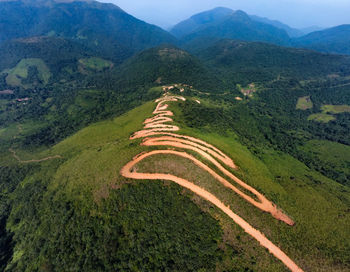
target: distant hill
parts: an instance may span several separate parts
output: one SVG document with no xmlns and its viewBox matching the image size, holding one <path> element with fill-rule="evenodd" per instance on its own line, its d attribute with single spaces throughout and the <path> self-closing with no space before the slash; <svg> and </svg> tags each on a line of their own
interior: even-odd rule
<svg viewBox="0 0 350 272">
<path fill-rule="evenodd" d="M 55 72 L 59 72 L 62 68 L 70 65 L 70 63 L 76 63 L 81 58 L 92 56 L 96 54 L 85 46 L 71 40 L 57 37 L 48 37 L 42 36 L 40 37 L 22 38 L 5 42 L 0 45 L 0 56 L 1 60 L 0 65 L 0 70 L 13 67 L 22 59 L 29 58 L 41 58 Z"/>
<path fill-rule="evenodd" d="M 209 22 L 203 24 L 192 32 L 182 38 L 182 43 L 192 43 L 198 39 L 207 38 L 211 39 L 216 38 L 224 38 L 248 41 L 260 41 L 283 45 L 288 45 L 290 39 L 285 30 L 276 27 L 269 24 L 259 22 L 252 20 L 244 11 L 236 11 L 227 16 L 220 15 L 218 20 L 209 20 Z M 227 11 L 222 12 L 219 10 L 221 15 Z"/>
<path fill-rule="evenodd" d="M 109 58 L 111 58 L 116 62 L 121 62 L 135 53 L 141 50 L 159 45 L 163 43 L 175 43 L 176 39 L 170 34 L 158 27 L 146 23 L 126 13 L 118 7 L 112 4 L 106 4 L 93 1 L 72 1 L 61 1 L 57 2 L 48 0 L 46 1 L 13 1 L 0 3 L 0 43 L 11 39 L 35 36 L 54 36 L 70 38 L 83 44 Z"/>
<path fill-rule="evenodd" d="M 271 20 L 267 18 L 253 15 L 249 15 L 251 16 L 249 17 L 255 21 L 264 23 L 269 24 L 281 29 L 285 30 L 290 37 L 299 37 L 305 35 L 306 33 L 301 30 L 294 28 L 291 27 L 279 21 L 275 20 Z"/>
<path fill-rule="evenodd" d="M 181 22 L 173 27 L 170 32 L 175 36 L 181 38 L 206 26 L 210 24 L 216 23 L 235 13 L 235 11 L 231 9 L 222 7 L 219 7 L 214 9 L 196 14 L 188 19 Z M 248 16 L 254 21 L 263 23 L 271 25 L 281 29 L 285 30 L 290 37 L 299 37 L 304 35 L 307 33 L 297 29 L 293 28 L 276 20 L 272 20 L 265 18 L 253 15 Z"/>
<path fill-rule="evenodd" d="M 210 72 L 209 68 L 205 67 L 198 59 L 187 52 L 175 47 L 171 45 L 166 45 L 146 50 L 136 55 L 111 72 L 111 78 L 104 80 L 103 84 L 107 81 L 111 84 L 115 84 L 119 86 L 123 86 L 127 87 L 131 85 L 138 86 L 143 86 L 159 84 L 184 83 L 193 85 L 199 88 L 215 90 L 220 87 L 220 83 L 214 74 Z"/>
<path fill-rule="evenodd" d="M 326 28 L 324 28 L 317 26 L 309 26 L 311 27 L 302 28 L 301 30 L 304 34 L 305 35 L 306 35 L 312 32 L 324 30 Z"/>
<path fill-rule="evenodd" d="M 315 50 L 323 52 L 331 53 L 344 54 L 350 54 L 350 25 L 342 25 L 335 27 L 331 28 L 320 31 L 313 32 L 307 35 L 294 40 L 293 45 L 300 47 L 309 48 Z"/>
<path fill-rule="evenodd" d="M 88 74 L 89 71 L 94 72 L 101 70 L 104 66 L 109 69 L 112 64 L 109 60 L 104 60 L 101 55 L 81 44 L 71 40 L 57 37 L 33 37 L 29 38 L 17 39 L 0 44 L 0 77 L 5 77 L 5 80 L 9 86 L 16 87 L 14 86 L 29 88 L 35 85 L 45 85 L 63 80 L 65 81 L 74 80 Z M 100 66 L 92 66 L 91 61 L 98 62 Z"/>
<path fill-rule="evenodd" d="M 287 48 L 265 43 L 245 42 L 230 40 L 220 40 L 206 49 L 196 52 L 196 54 L 206 65 L 218 69 L 218 73 L 226 80 L 230 80 L 234 83 L 264 82 L 276 79 L 280 77 L 285 77 L 303 80 L 303 79 L 324 77 L 328 75 L 339 75 L 341 76 L 350 74 L 350 57 L 318 53 L 313 51 L 302 49 Z"/>
<path fill-rule="evenodd" d="M 231 9 L 222 7 L 220 7 L 207 11 L 202 12 L 194 15 L 188 19 L 181 22 L 174 26 L 170 31 L 170 33 L 179 38 L 181 38 L 195 31 L 204 26 L 209 25 L 213 23 L 215 23 L 234 13 L 235 12 Z"/>
</svg>

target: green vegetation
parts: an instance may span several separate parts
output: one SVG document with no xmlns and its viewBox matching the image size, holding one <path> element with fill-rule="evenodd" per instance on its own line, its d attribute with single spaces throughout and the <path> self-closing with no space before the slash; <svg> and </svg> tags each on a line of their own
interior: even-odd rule
<svg viewBox="0 0 350 272">
<path fill-rule="evenodd" d="M 99 58 L 95 57 L 91 57 L 91 58 L 80 59 L 79 62 L 84 68 L 90 69 L 96 71 L 103 71 L 104 69 L 111 68 L 113 64 L 111 61 L 109 61 Z"/>
<path fill-rule="evenodd" d="M 338 26 L 319 31 L 313 32 L 307 35 L 293 40 L 293 44 L 300 47 L 313 49 L 322 52 L 342 54 L 350 54 L 349 46 L 350 39 L 349 37 L 350 29 L 349 25 L 346 24 Z"/>
<path fill-rule="evenodd" d="M 185 196 L 181 196 L 181 189 L 175 186 L 164 187 L 161 182 L 139 182 L 127 185 L 124 179 L 119 176 L 119 168 L 143 148 L 129 141 L 128 136 L 134 131 L 141 128 L 143 119 L 153 111 L 154 103 L 148 103 L 112 121 L 102 122 L 85 129 L 54 147 L 52 151 L 61 154 L 64 159 L 44 162 L 36 172 L 28 177 L 16 191 L 9 223 L 10 230 L 15 233 L 15 241 L 14 258 L 8 267 L 9 269 L 29 271 L 50 267 L 52 271 L 60 271 L 69 269 L 89 271 L 117 269 L 135 269 L 147 267 L 151 270 L 188 271 L 198 270 L 213 271 L 220 255 L 217 245 L 221 238 L 221 232 L 217 222 L 197 207 Z"/>
<path fill-rule="evenodd" d="M 341 113 L 350 112 L 350 106 L 348 105 L 325 105 L 321 108 L 324 113 L 338 114 Z"/>
<path fill-rule="evenodd" d="M 6 81 L 8 85 L 13 86 L 21 86 L 25 88 L 28 88 L 33 85 L 27 85 L 25 80 L 29 77 L 33 77 L 36 76 L 38 80 L 35 84 L 32 80 L 35 85 L 39 84 L 46 85 L 51 77 L 51 74 L 49 69 L 43 61 L 43 60 L 35 58 L 29 58 L 27 59 L 23 59 L 13 68 L 9 70 L 5 70 L 1 73 L 7 74 Z M 32 73 L 33 75 L 29 75 Z"/>
<path fill-rule="evenodd" d="M 350 186 L 350 146 L 324 140 L 323 141 L 313 140 L 306 143 L 297 150 L 305 155 L 303 156 L 308 156 L 310 161 L 312 161 L 313 167 L 322 173 L 332 173 L 330 176 L 334 179 L 339 181 L 344 184 Z"/>
<path fill-rule="evenodd" d="M 320 122 L 327 123 L 331 121 L 333 121 L 337 118 L 332 115 L 324 113 L 316 113 L 318 114 L 313 114 L 308 117 L 308 120 L 311 121 L 315 121 Z"/>
<path fill-rule="evenodd" d="M 225 39 L 209 43 L 209 48 L 207 42 L 200 41 L 198 46 L 192 45 L 188 49 L 207 65 L 214 68 L 216 75 L 226 83 L 229 83 L 234 86 L 238 84 L 245 86 L 252 82 L 259 83 L 275 82 L 289 80 L 293 81 L 298 80 L 298 81 L 314 79 L 322 81 L 329 75 L 332 74 L 342 77 L 350 74 L 350 58 L 346 56 L 321 54 L 316 52 L 302 49 L 286 48 L 266 43 L 246 42 Z M 306 93 L 301 96 L 311 95 Z"/>
<path fill-rule="evenodd" d="M 161 96 L 163 85 L 177 83 L 172 92 L 186 96 L 188 100 L 169 104 L 176 122 L 181 128 L 179 133 L 198 137 L 216 146 L 230 156 L 239 167 L 235 174 L 267 196 L 296 221 L 295 227 L 289 227 L 258 210 L 199 170 L 188 160 L 170 156 L 152 157 L 136 166 L 145 171 L 168 171 L 190 179 L 216 194 L 238 214 L 264 233 L 305 270 L 326 271 L 348 271 L 350 267 L 349 220 L 350 106 L 350 57 L 322 54 L 302 49 L 285 48 L 269 44 L 215 39 L 194 39 L 189 48 L 196 56 L 172 45 L 150 48 L 165 42 L 175 43 L 174 38 L 162 30 L 139 21 L 118 9 L 94 2 L 55 3 L 34 6 L 30 3 L 4 2 L 7 27 L 0 30 L 0 93 L 0 271 L 228 271 L 280 272 L 287 269 L 216 208 L 189 192 L 167 181 L 138 181 L 121 178 L 119 171 L 132 157 L 150 148 L 140 146 L 141 140 L 129 141 L 129 135 L 143 127 L 144 119 L 151 116 L 155 105 L 151 100 Z M 245 13 L 239 12 L 214 31 L 231 35 L 247 26 Z M 259 33 L 255 32 L 262 24 L 249 25 L 249 39 L 269 38 L 274 29 L 268 28 Z M 240 86 L 249 86 L 243 89 L 247 95 L 254 93 L 253 97 L 239 102 L 235 98 L 242 95 Z M 32 37 L 9 40 L 13 38 L 49 33 L 51 37 Z M 19 162 L 51 157 L 56 159 L 30 163 Z M 279 40 L 273 42 L 284 43 L 283 32 Z M 310 116 L 320 121 L 309 123 Z M 72 17 L 77 19 L 72 28 Z M 30 17 L 34 10 L 38 16 Z"/>
<path fill-rule="evenodd" d="M 321 122 L 326 123 L 336 120 L 336 118 L 333 114 L 349 113 L 350 111 L 350 106 L 346 105 L 325 105 L 321 107 L 322 111 L 322 113 L 318 113 L 310 115 L 307 120 Z"/>
<path fill-rule="evenodd" d="M 15 233 L 14 259 L 9 267 L 13 269 L 37 269 L 47 267 L 56 272 L 56 268 L 64 269 L 65 265 L 76 270 L 93 271 L 97 269 L 124 269 L 129 262 L 136 270 L 141 264 L 153 269 L 164 269 L 169 266 L 176 270 L 196 270 L 204 268 L 211 272 L 214 266 L 221 271 L 244 269 L 255 271 L 281 271 L 282 267 L 234 224 L 219 212 L 204 201 L 189 195 L 202 210 L 208 212 L 216 221 L 201 212 L 181 192 L 177 186 L 154 181 L 142 182 L 123 179 L 119 174 L 119 169 L 135 155 L 146 149 L 136 141 L 129 141 L 129 135 L 143 126 L 142 121 L 152 113 L 155 103 L 148 103 L 116 119 L 92 125 L 53 147 L 49 154 L 60 154 L 64 159 L 41 163 L 41 169 L 28 176 L 16 192 L 9 223 L 10 230 Z M 275 151 L 267 146 L 251 151 L 241 144 L 242 136 L 238 137 L 227 122 L 228 108 L 217 107 L 218 102 L 206 98 L 201 105 L 194 102 L 173 103 L 171 107 L 183 133 L 198 137 L 211 143 L 223 150 L 234 159 L 240 169 L 236 174 L 258 189 L 296 220 L 297 225 L 292 228 L 280 223 L 246 203 L 234 193 L 229 193 L 200 171 L 190 172 L 196 168 L 185 160 L 170 158 L 146 161 L 138 167 L 152 168 L 155 172 L 165 163 L 176 170 L 185 177 L 196 178 L 201 185 L 214 191 L 250 223 L 265 233 L 303 267 L 313 267 L 317 269 L 331 269 L 336 266 L 341 271 L 346 271 L 349 247 L 346 241 L 349 218 L 346 213 L 349 201 L 347 188 L 309 169 L 292 157 Z M 342 162 L 348 152 L 344 151 L 339 160 L 338 167 L 346 167 Z M 319 156 L 323 161 L 322 154 L 335 152 L 339 147 L 323 151 Z M 291 107 L 295 112 L 295 103 L 291 100 Z M 238 121 L 237 115 L 232 115 L 233 120 Z M 309 146 L 309 150 L 315 150 L 316 146 Z M 202 257 L 212 261 L 204 263 Z M 177 248 L 170 254 L 169 248 Z M 29 210 L 46 212 L 29 212 Z M 62 257 L 57 259 L 58 252 Z M 194 262 L 188 263 L 189 258 Z"/>
<path fill-rule="evenodd" d="M 158 27 L 146 23 L 126 13 L 118 7 L 103 3 L 99 3 L 84 1 L 77 1 L 64 3 L 60 2 L 55 2 L 50 5 L 37 5 L 35 2 L 21 3 L 6 2 L 1 4 L 3 8 L 2 18 L 6 19 L 6 23 L 0 32 L 0 43 L 15 39 L 31 36 L 35 39 L 28 41 L 32 44 L 36 42 L 35 37 L 47 34 L 72 40 L 76 43 L 80 44 L 94 52 L 99 52 L 98 56 L 112 61 L 119 64 L 136 53 L 144 49 L 153 47 L 165 43 L 176 43 L 176 39 L 167 32 Z M 86 58 L 83 56 L 77 59 Z"/>
<path fill-rule="evenodd" d="M 296 109 L 302 110 L 306 110 L 311 109 L 313 108 L 313 104 L 310 98 L 310 96 L 306 96 L 304 97 L 300 97 L 298 100 L 296 107 Z"/>
</svg>

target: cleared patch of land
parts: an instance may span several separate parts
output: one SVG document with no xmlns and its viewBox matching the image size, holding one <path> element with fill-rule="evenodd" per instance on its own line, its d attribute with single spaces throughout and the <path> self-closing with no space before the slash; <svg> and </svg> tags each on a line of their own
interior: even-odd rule
<svg viewBox="0 0 350 272">
<path fill-rule="evenodd" d="M 311 121 L 315 121 L 320 122 L 327 123 L 331 121 L 336 120 L 336 119 L 337 118 L 332 115 L 324 113 L 316 113 L 318 114 L 313 114 L 308 117 L 308 120 Z"/>
<path fill-rule="evenodd" d="M 304 110 L 311 109 L 313 108 L 313 104 L 311 100 L 310 96 L 306 96 L 304 97 L 300 97 L 298 100 L 296 107 L 296 109 L 300 110 Z"/>
<path fill-rule="evenodd" d="M 113 63 L 111 61 L 105 60 L 101 58 L 95 57 L 91 57 L 89 58 L 80 59 L 79 61 L 79 64 L 83 66 L 83 68 L 85 68 L 97 71 L 101 71 L 105 69 L 111 68 L 113 65 Z"/>
<path fill-rule="evenodd" d="M 322 109 L 323 113 L 339 114 L 341 113 L 350 112 L 350 106 L 348 105 L 325 105 L 321 107 L 323 108 Z"/>
<path fill-rule="evenodd" d="M 327 123 L 331 121 L 336 120 L 335 114 L 339 114 L 348 112 L 349 114 L 350 110 L 350 106 L 346 105 L 325 105 L 321 107 L 322 112 L 320 113 L 313 114 L 308 117 L 308 120 L 320 122 Z"/>
<path fill-rule="evenodd" d="M 45 84 L 47 84 L 51 76 L 50 70 L 49 69 L 42 59 L 36 58 L 30 58 L 26 59 L 22 59 L 14 68 L 5 70 L 1 73 L 3 73 L 7 74 L 6 81 L 7 84 L 11 86 L 20 86 L 25 87 L 31 84 L 26 84 L 22 81 L 28 79 L 29 71 L 30 67 L 35 67 L 38 73 L 37 75 L 40 80 Z"/>
</svg>

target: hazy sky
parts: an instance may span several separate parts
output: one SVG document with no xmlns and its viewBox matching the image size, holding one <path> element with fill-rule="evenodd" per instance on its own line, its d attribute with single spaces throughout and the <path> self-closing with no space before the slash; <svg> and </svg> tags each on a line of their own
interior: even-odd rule
<svg viewBox="0 0 350 272">
<path fill-rule="evenodd" d="M 252 15 L 257 15 L 278 20 L 297 28 L 307 27 L 315 25 L 323 27 L 333 26 L 343 24 L 350 24 L 350 0 L 97 0 L 103 2 L 112 2 L 134 16 L 147 22 L 152 23 L 167 28 L 196 13 L 219 6 L 228 7 L 235 10 L 240 9 Z"/>
</svg>

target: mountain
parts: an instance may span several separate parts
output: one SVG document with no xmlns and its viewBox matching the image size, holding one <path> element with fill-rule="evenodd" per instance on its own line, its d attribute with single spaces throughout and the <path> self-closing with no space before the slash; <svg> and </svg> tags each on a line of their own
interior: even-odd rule
<svg viewBox="0 0 350 272">
<path fill-rule="evenodd" d="M 184 37 L 218 26 L 220 36 L 199 36 L 186 45 L 187 51 L 172 44 L 157 44 L 176 41 L 170 34 L 137 20 L 113 5 L 89 1 L 55 0 L 0 1 L 0 72 L 0 271 L 46 271 L 87 271 L 254 271 L 265 272 L 290 270 L 295 271 L 349 271 L 350 171 L 350 56 L 322 53 L 307 49 L 289 48 L 265 42 L 241 41 L 221 38 L 221 34 L 232 34 L 236 37 L 270 39 L 275 34 L 287 33 L 269 24 L 254 21 L 241 11 L 225 14 L 228 10 L 218 9 L 215 16 L 207 15 L 192 24 L 198 29 Z"/>
<path fill-rule="evenodd" d="M 181 38 L 193 32 L 206 25 L 211 25 L 209 24 L 215 23 L 234 13 L 235 12 L 231 9 L 222 7 L 217 7 L 217 8 L 194 15 L 188 19 L 181 22 L 174 26 L 170 31 L 171 34 L 178 38 Z"/>
<path fill-rule="evenodd" d="M 69 38 L 81 43 L 111 59 L 118 63 L 120 63 L 128 57 L 141 50 L 155 46 L 164 43 L 176 43 L 175 38 L 165 31 L 158 27 L 146 23 L 126 13 L 116 5 L 100 3 L 95 1 L 55 1 L 47 0 L 45 1 L 12 1 L 0 3 L 0 43 L 11 39 L 36 36 L 53 36 Z"/>
<path fill-rule="evenodd" d="M 302 80 L 313 78 L 321 78 L 330 75 L 346 76 L 350 73 L 350 57 L 334 55 L 324 54 L 304 49 L 287 48 L 265 43 L 245 42 L 230 40 L 221 40 L 195 53 L 203 62 L 220 70 L 226 80 L 231 79 L 237 83 L 264 82 L 276 79 L 280 77 L 292 78 Z"/>
<path fill-rule="evenodd" d="M 187 35 L 182 38 L 182 43 L 192 43 L 198 39 L 205 38 L 211 39 L 220 38 L 224 38 L 248 41 L 261 41 L 283 45 L 289 44 L 289 37 L 285 30 L 279 29 L 274 26 L 252 20 L 247 14 L 242 11 L 235 11 L 230 15 L 222 17 L 218 20 L 209 20 L 209 24 L 204 24 Z"/>
<path fill-rule="evenodd" d="M 209 24 L 216 23 L 233 14 L 235 11 L 231 9 L 222 7 L 217 7 L 217 8 L 194 15 L 188 19 L 181 22 L 174 26 L 170 31 L 175 37 L 181 38 L 195 31 L 204 26 Z M 254 21 L 263 23 L 271 25 L 281 29 L 285 30 L 290 37 L 299 37 L 305 35 L 303 31 L 293 28 L 276 20 L 271 20 L 267 18 L 262 17 L 253 15 L 248 16 Z"/>
<path fill-rule="evenodd" d="M 254 15 L 250 15 L 250 18 L 256 21 L 272 25 L 278 28 L 285 30 L 287 33 L 291 38 L 295 37 L 299 37 L 305 35 L 306 33 L 302 30 L 297 29 L 289 26 L 276 20 L 271 20 L 267 18 Z"/>
<path fill-rule="evenodd" d="M 174 114 L 173 121 L 166 124 L 179 126 L 181 130 L 160 138 L 153 137 L 131 141 L 130 135 L 143 128 L 145 119 L 153 117 L 156 106 L 155 100 L 145 102 L 120 116 L 90 125 L 51 147 L 36 151 L 13 147 L 20 161 L 16 160 L 8 150 L 2 151 L 0 172 L 2 197 L 1 202 L 6 224 L 5 232 L 9 241 L 2 247 L 9 256 L 5 261 L 6 271 L 129 271 L 132 266 L 134 270 L 161 271 L 287 271 L 284 265 L 220 210 L 202 197 L 167 178 L 174 175 L 192 183 L 215 196 L 229 209 L 262 233 L 302 268 L 332 271 L 335 265 L 340 272 L 348 271 L 348 226 L 349 188 L 308 167 L 287 152 L 297 151 L 301 140 L 305 145 L 311 137 L 327 151 L 331 144 L 344 151 L 331 158 L 333 162 L 343 160 L 350 147 L 318 137 L 329 136 L 336 124 L 314 124 L 306 119 L 310 112 L 295 109 L 298 97 L 307 93 L 328 103 L 334 99 L 322 95 L 323 91 L 315 87 L 305 91 L 282 81 L 272 88 L 261 88 L 255 98 L 237 102 L 231 93 L 207 94 L 194 90 L 185 92 L 186 101 L 167 101 L 166 109 Z M 289 226 L 256 208 L 200 167 L 204 164 L 210 166 L 211 171 L 219 171 L 208 160 L 196 151 L 204 140 L 214 146 L 200 148 L 201 153 L 206 152 L 223 158 L 213 150 L 221 150 L 239 166 L 235 171 L 226 166 L 228 175 L 232 173 L 250 184 L 296 221 L 295 226 Z M 132 173 L 164 173 L 161 180 L 136 180 L 122 176 L 121 170 L 127 163 L 151 151 L 155 153 L 133 167 Z M 158 139 L 159 146 L 149 148 L 144 142 Z M 179 147 L 170 145 L 175 133 L 179 135 Z M 23 125 L 20 137 L 28 133 L 29 127 Z M 200 142 L 187 141 L 186 136 L 196 137 Z M 157 98 L 164 96 L 159 86 Z M 190 152 L 182 147 L 190 143 Z M 78 106 L 86 106 L 90 100 L 85 101 Z M 11 134 L 6 127 L 4 136 Z M 188 159 L 179 155 L 188 153 Z M 181 95 L 179 91 L 173 90 L 174 94 Z M 161 124 L 153 124 L 160 130 Z M 35 159 L 42 162 L 27 162 Z"/>
<path fill-rule="evenodd" d="M 345 54 L 350 54 L 350 25 L 343 25 L 331 28 L 320 31 L 313 32 L 305 36 L 295 39 L 293 42 L 294 45 L 300 47 L 308 48 L 319 51 L 324 52 L 330 53 Z"/>
<path fill-rule="evenodd" d="M 163 46 L 149 49 L 135 55 L 120 66 L 117 67 L 108 74 L 112 78 L 104 79 L 102 85 L 106 82 L 123 86 L 147 86 L 163 84 L 182 83 L 189 84 L 202 89 L 214 91 L 220 89 L 221 83 L 208 67 L 191 54 L 183 50 L 170 45 L 165 45 Z"/>
<path fill-rule="evenodd" d="M 301 30 L 304 34 L 305 35 L 306 35 L 312 32 L 320 31 L 325 29 L 325 28 L 317 26 L 312 26 L 310 27 L 302 28 Z"/>
</svg>

